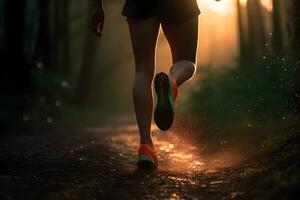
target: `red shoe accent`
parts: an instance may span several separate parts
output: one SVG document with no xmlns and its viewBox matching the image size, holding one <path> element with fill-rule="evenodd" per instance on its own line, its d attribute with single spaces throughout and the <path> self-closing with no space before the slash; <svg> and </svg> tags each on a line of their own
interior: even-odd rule
<svg viewBox="0 0 300 200">
<path fill-rule="evenodd" d="M 172 83 L 173 97 L 175 103 L 177 96 L 178 98 L 178 93 L 179 93 L 177 84 L 175 79 L 170 75 L 169 74 L 169 79 L 170 77 Z"/>
<path fill-rule="evenodd" d="M 157 165 L 157 154 L 154 148 L 147 144 L 140 144 L 140 146 L 138 150 L 138 156 L 145 155 L 152 157 L 155 161 Z"/>
</svg>

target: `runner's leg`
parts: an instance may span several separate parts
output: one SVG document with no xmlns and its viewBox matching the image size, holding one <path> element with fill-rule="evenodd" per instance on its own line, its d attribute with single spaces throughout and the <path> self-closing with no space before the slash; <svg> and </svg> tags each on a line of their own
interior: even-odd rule
<svg viewBox="0 0 300 200">
<path fill-rule="evenodd" d="M 133 99 L 137 121 L 139 129 L 141 140 L 141 144 L 146 144 L 153 145 L 150 133 L 153 107 L 152 82 L 154 74 L 155 64 L 155 56 L 157 39 L 159 31 L 160 24 L 156 18 L 142 19 L 138 19 L 128 18 L 129 30 L 130 32 L 135 61 L 135 77 L 133 85 Z"/>
<path fill-rule="evenodd" d="M 192 78 L 196 70 L 196 58 L 198 39 L 198 16 L 187 21 L 180 23 L 176 23 L 172 24 L 162 25 L 163 30 L 169 43 L 171 50 L 172 54 L 173 64 L 170 71 L 170 75 L 175 79 L 177 86 L 179 86 L 188 80 Z"/>
</svg>

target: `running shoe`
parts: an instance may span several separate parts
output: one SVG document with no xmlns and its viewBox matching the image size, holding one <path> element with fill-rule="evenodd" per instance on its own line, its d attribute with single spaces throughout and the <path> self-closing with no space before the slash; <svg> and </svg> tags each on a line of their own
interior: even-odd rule
<svg viewBox="0 0 300 200">
<path fill-rule="evenodd" d="M 137 163 L 138 169 L 147 170 L 147 169 L 151 169 L 152 170 L 157 168 L 158 167 L 157 154 L 154 148 L 147 144 L 140 144 L 140 146 L 138 150 L 138 159 Z"/>
<path fill-rule="evenodd" d="M 154 114 L 154 120 L 156 124 L 160 129 L 165 131 L 169 129 L 171 126 L 174 120 L 174 103 L 176 99 L 178 91 L 175 80 L 170 76 L 169 76 L 163 72 L 158 74 L 155 77 L 155 89 L 157 96 L 157 102 Z"/>
</svg>

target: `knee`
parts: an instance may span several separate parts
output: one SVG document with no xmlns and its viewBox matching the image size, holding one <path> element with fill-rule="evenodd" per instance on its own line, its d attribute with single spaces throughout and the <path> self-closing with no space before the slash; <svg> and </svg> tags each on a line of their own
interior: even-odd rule
<svg viewBox="0 0 300 200">
<path fill-rule="evenodd" d="M 186 68 L 188 74 L 194 75 L 194 73 L 195 73 L 197 68 L 195 63 L 187 60 L 186 61 L 182 61 L 188 63 L 185 65 L 189 67 Z"/>
<path fill-rule="evenodd" d="M 195 62 L 187 61 L 190 62 L 191 70 L 191 72 L 192 70 L 194 74 L 195 73 L 197 69 L 197 66 Z"/>
<path fill-rule="evenodd" d="M 181 62 L 185 62 L 188 67 L 189 65 L 191 69 L 196 69 L 195 59 L 194 61 L 188 60 L 184 60 Z"/>
<path fill-rule="evenodd" d="M 189 60 L 181 60 L 177 62 L 172 66 L 171 70 L 173 70 L 177 68 L 181 68 L 180 69 L 185 71 L 186 73 L 191 74 L 195 73 L 196 69 L 197 68 L 195 63 Z"/>
</svg>

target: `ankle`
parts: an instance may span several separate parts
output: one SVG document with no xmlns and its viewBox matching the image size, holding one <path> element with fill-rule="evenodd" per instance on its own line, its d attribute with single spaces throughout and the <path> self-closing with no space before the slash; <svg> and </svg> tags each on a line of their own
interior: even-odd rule
<svg viewBox="0 0 300 200">
<path fill-rule="evenodd" d="M 141 141 L 140 144 L 146 144 L 153 148 L 154 148 L 154 144 L 153 144 L 152 140 L 150 141 Z"/>
</svg>

